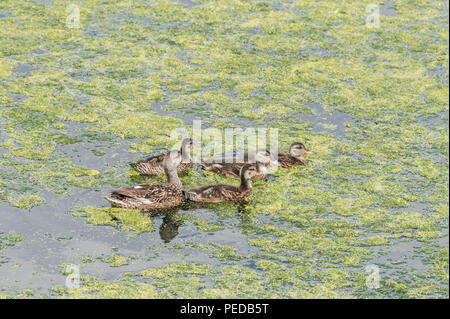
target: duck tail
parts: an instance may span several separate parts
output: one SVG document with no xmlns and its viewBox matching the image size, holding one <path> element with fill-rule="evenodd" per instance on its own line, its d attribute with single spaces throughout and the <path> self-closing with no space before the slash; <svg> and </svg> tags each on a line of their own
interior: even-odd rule
<svg viewBox="0 0 450 319">
<path fill-rule="evenodd" d="M 135 162 L 131 162 L 129 163 L 128 163 L 131 168 L 136 169 L 137 167 L 137 163 Z"/>
<path fill-rule="evenodd" d="M 104 200 L 105 199 L 113 205 L 111 206 L 117 207 L 121 207 L 123 206 L 123 202 L 119 199 L 115 197 L 111 196 L 103 196 Z"/>
</svg>

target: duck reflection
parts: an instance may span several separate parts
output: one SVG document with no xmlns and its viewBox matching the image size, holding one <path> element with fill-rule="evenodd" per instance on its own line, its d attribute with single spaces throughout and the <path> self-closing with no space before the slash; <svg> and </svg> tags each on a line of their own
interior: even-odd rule
<svg viewBox="0 0 450 319">
<path fill-rule="evenodd" d="M 249 207 L 249 202 L 245 200 L 235 203 L 225 203 L 215 204 L 209 203 L 185 202 L 181 207 L 162 210 L 149 214 L 150 218 L 162 217 L 162 222 L 159 229 L 159 233 L 161 240 L 165 243 L 170 243 L 179 233 L 179 227 L 184 223 L 182 218 L 179 213 L 179 211 L 191 211 L 199 209 L 208 209 L 215 210 L 222 206 L 232 206 L 236 209 L 237 215 L 241 220 L 242 223 L 248 223 Z"/>
<path fill-rule="evenodd" d="M 164 243 L 168 243 L 174 239 L 179 233 L 179 228 L 183 223 L 183 222 L 179 217 L 179 216 L 176 211 L 171 213 L 165 214 L 163 218 L 163 221 L 159 229 L 159 234 L 161 239 Z"/>
</svg>

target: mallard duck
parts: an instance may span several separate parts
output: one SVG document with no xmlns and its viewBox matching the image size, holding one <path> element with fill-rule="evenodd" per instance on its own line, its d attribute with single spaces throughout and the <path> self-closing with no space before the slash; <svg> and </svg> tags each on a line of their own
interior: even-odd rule
<svg viewBox="0 0 450 319">
<path fill-rule="evenodd" d="M 252 194 L 252 186 L 250 181 L 253 176 L 258 174 L 258 170 L 256 164 L 246 164 L 241 168 L 240 175 L 241 182 L 239 187 L 224 184 L 208 185 L 190 189 L 186 191 L 185 190 L 186 198 L 194 202 L 213 203 L 218 203 L 226 201 L 241 201 L 243 200 Z"/>
<path fill-rule="evenodd" d="M 202 159 L 200 163 L 203 169 L 226 177 L 240 179 L 240 173 L 243 166 L 247 164 L 255 164 L 257 168 L 258 174 L 253 175 L 251 179 L 266 179 L 267 177 L 268 167 L 273 167 L 277 165 L 277 163 L 271 159 L 269 152 L 261 150 L 254 153 L 244 153 L 242 160 L 238 156 L 234 157 L 214 157 Z"/>
<path fill-rule="evenodd" d="M 167 182 L 165 185 L 155 184 L 143 184 L 132 187 L 112 190 L 110 196 L 103 196 L 107 200 L 115 207 L 134 209 L 139 209 L 145 211 L 149 211 L 165 209 L 175 207 L 180 205 L 185 201 L 185 197 L 182 185 L 177 173 L 177 166 L 181 164 L 182 158 L 181 154 L 177 151 L 169 151 L 164 157 L 162 165 L 167 178 Z"/>
<path fill-rule="evenodd" d="M 201 165 L 204 170 L 210 171 L 223 176 L 230 178 L 240 179 L 240 175 L 241 169 L 247 164 L 243 163 L 226 163 L 222 162 L 212 163 L 207 163 L 202 160 Z M 258 173 L 259 174 L 251 176 L 251 179 L 267 179 L 267 172 L 268 172 L 267 168 L 264 163 L 259 162 L 255 163 Z"/>
<path fill-rule="evenodd" d="M 314 152 L 306 148 L 304 144 L 299 142 L 295 142 L 290 145 L 289 154 L 278 152 L 278 158 L 275 158 L 275 154 L 271 154 L 269 150 L 258 150 L 257 152 L 249 153 L 244 153 L 243 160 L 235 157 L 220 158 L 206 158 L 201 160 L 201 165 L 204 170 L 210 171 L 226 177 L 236 178 L 240 178 L 239 172 L 244 165 L 250 163 L 256 163 L 259 174 L 253 177 L 253 179 L 266 179 L 267 177 L 268 169 L 280 166 L 284 168 L 290 168 L 295 166 L 306 165 L 306 159 L 302 156 L 305 154 L 314 154 Z"/>
<path fill-rule="evenodd" d="M 164 169 L 162 164 L 165 156 L 168 152 L 164 152 L 164 153 L 157 155 L 144 159 L 138 161 L 130 164 L 133 169 L 144 175 L 148 175 L 152 176 L 157 175 L 164 173 Z M 191 138 L 184 138 L 180 150 L 178 151 L 182 158 L 181 164 L 177 167 L 178 173 L 186 170 L 192 166 L 192 161 L 190 153 L 193 146 L 193 142 Z"/>
<path fill-rule="evenodd" d="M 305 154 L 315 154 L 314 152 L 306 148 L 304 144 L 299 142 L 295 142 L 290 145 L 289 154 L 278 153 L 277 163 L 283 168 L 290 168 L 296 166 L 302 166 L 306 165 L 306 159 L 302 156 Z"/>
</svg>

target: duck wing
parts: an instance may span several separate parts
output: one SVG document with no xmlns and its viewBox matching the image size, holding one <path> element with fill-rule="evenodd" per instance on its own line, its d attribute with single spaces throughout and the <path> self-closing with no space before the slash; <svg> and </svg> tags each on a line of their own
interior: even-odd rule
<svg viewBox="0 0 450 319">
<path fill-rule="evenodd" d="M 278 155 L 278 161 L 279 165 L 283 168 L 289 168 L 297 166 L 302 166 L 306 165 L 306 160 L 304 159 L 299 159 L 292 156 L 288 154 L 280 153 Z"/>
<path fill-rule="evenodd" d="M 241 192 L 238 187 L 233 186 L 229 185 L 219 184 L 214 185 L 208 185 L 190 189 L 186 191 L 186 192 L 190 201 L 202 202 L 217 203 L 225 201 L 233 201 L 240 200 L 248 196 L 252 191 Z"/>
<path fill-rule="evenodd" d="M 210 171 L 223 176 L 233 178 L 240 178 L 240 171 L 243 165 L 245 164 L 227 163 L 207 163 L 203 161 L 201 163 L 202 168 L 208 171 Z"/>
<path fill-rule="evenodd" d="M 179 196 L 182 192 L 179 188 L 174 185 L 169 184 L 165 185 L 153 184 L 142 184 L 131 187 L 119 189 L 115 189 L 111 191 L 112 195 L 118 195 L 129 198 L 144 202 L 162 202 L 170 198 Z"/>
<path fill-rule="evenodd" d="M 151 175 L 156 175 L 160 174 L 164 172 L 162 165 L 165 156 L 167 152 L 165 152 L 160 154 L 143 159 L 139 160 L 136 162 L 130 163 L 130 166 L 134 169 L 142 174 Z"/>
<path fill-rule="evenodd" d="M 132 164 L 137 164 L 146 163 L 152 165 L 157 165 L 158 163 L 162 163 L 167 152 L 166 152 L 153 156 L 143 159 L 139 160 L 134 163 L 129 163 Z"/>
<path fill-rule="evenodd" d="M 144 184 L 131 187 L 112 190 L 110 196 L 105 196 L 103 197 L 116 207 L 139 209 L 147 211 L 152 210 L 163 209 L 173 207 L 180 205 L 184 202 L 185 198 L 184 194 L 181 188 L 171 184 L 162 185 L 154 184 Z"/>
</svg>

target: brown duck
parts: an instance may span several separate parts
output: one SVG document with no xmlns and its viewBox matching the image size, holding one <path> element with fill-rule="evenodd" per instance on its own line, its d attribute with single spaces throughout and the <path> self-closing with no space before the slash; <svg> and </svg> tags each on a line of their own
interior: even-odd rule
<svg viewBox="0 0 450 319">
<path fill-rule="evenodd" d="M 211 203 L 218 203 L 226 201 L 230 201 L 234 202 L 243 200 L 252 194 L 251 178 L 259 173 L 255 164 L 247 164 L 242 167 L 240 174 L 241 182 L 238 187 L 230 185 L 220 184 L 212 185 L 208 185 L 190 189 L 184 192 L 189 200 L 196 202 Z"/>
<path fill-rule="evenodd" d="M 314 154 L 316 153 L 306 148 L 304 144 L 299 142 L 295 142 L 290 145 L 289 154 L 280 153 L 279 151 L 277 160 L 279 165 L 283 168 L 289 168 L 297 166 L 302 166 L 306 165 L 306 159 L 302 156 L 305 154 Z"/>
<path fill-rule="evenodd" d="M 167 182 L 165 185 L 153 184 L 143 184 L 132 187 L 112 190 L 110 196 L 103 196 L 107 200 L 115 207 L 134 209 L 139 209 L 145 211 L 150 211 L 171 208 L 181 205 L 185 200 L 185 196 L 183 192 L 183 188 L 177 174 L 177 167 L 182 160 L 182 157 L 178 151 L 170 151 L 165 156 L 162 165 L 167 178 Z"/>
<path fill-rule="evenodd" d="M 255 153 L 244 153 L 243 160 L 241 163 L 238 158 L 206 158 L 201 160 L 201 165 L 204 170 L 210 171 L 223 176 L 233 178 L 240 178 L 240 170 L 245 164 L 252 163 L 256 163 L 259 174 L 253 177 L 253 179 L 263 179 L 267 178 L 267 173 L 269 168 L 280 166 L 284 168 L 290 168 L 295 166 L 306 165 L 306 159 L 302 156 L 305 154 L 315 154 L 306 148 L 303 143 L 297 142 L 291 144 L 288 155 L 280 152 L 279 151 L 277 160 L 268 150 L 260 150 Z"/>
<path fill-rule="evenodd" d="M 201 165 L 204 170 L 210 171 L 223 176 L 230 178 L 240 179 L 240 173 L 243 167 L 247 163 L 226 163 L 224 160 L 220 162 L 219 161 L 210 163 L 206 162 L 202 160 Z M 265 164 L 260 162 L 255 163 L 258 173 L 259 174 L 251 176 L 251 179 L 267 179 L 267 168 Z"/>
<path fill-rule="evenodd" d="M 164 152 L 164 153 L 144 159 L 138 161 L 130 164 L 131 167 L 138 172 L 143 175 L 148 175 L 152 176 L 157 175 L 164 173 L 163 163 L 165 155 L 169 152 Z M 193 146 L 193 141 L 189 138 L 185 138 L 182 142 L 181 148 L 178 152 L 182 159 L 181 163 L 177 166 L 177 171 L 180 172 L 184 171 L 191 167 L 192 167 L 192 161 L 190 153 Z"/>
</svg>

